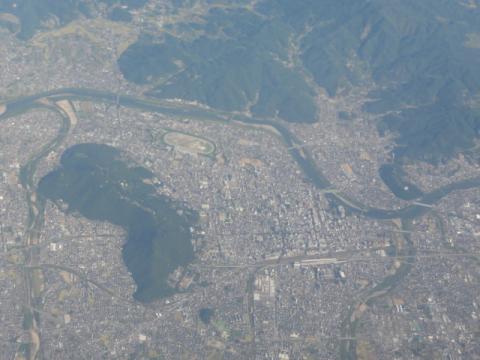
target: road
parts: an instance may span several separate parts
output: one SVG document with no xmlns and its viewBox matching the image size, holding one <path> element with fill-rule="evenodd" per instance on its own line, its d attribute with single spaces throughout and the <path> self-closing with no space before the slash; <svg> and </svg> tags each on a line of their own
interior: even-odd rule
<svg viewBox="0 0 480 360">
<path fill-rule="evenodd" d="M 68 101 L 77 100 L 108 103 L 146 111 L 162 113 L 201 121 L 212 120 L 225 124 L 247 126 L 262 129 L 280 138 L 289 154 L 302 170 L 304 177 L 326 196 L 350 210 L 368 218 L 388 220 L 401 219 L 402 227 L 398 231 L 400 241 L 405 245 L 397 256 L 401 260 L 401 264 L 394 274 L 386 277 L 382 282 L 363 296 L 362 303 L 352 304 L 352 312 L 342 325 L 343 339 L 341 350 L 341 359 L 355 359 L 356 339 L 355 333 L 362 312 L 355 312 L 365 302 L 388 293 L 407 276 L 417 255 L 415 247 L 410 239 L 411 221 L 419 218 L 433 210 L 435 204 L 453 191 L 480 187 L 480 177 L 456 182 L 427 193 L 406 207 L 394 210 L 376 208 L 368 206 L 336 190 L 317 166 L 307 149 L 301 146 L 303 142 L 299 140 L 284 126 L 273 120 L 252 118 L 247 116 L 209 109 L 199 106 L 124 95 L 110 92 L 79 88 L 68 88 L 55 90 L 9 100 L 1 105 L 0 121 L 5 118 L 16 116 L 32 109 L 43 108 L 50 109 L 62 117 L 63 123 L 56 138 L 47 144 L 21 168 L 20 175 L 21 183 L 26 192 L 29 211 L 25 248 L 26 254 L 26 265 L 34 268 L 37 264 L 36 251 L 43 222 L 44 202 L 36 196 L 36 187 L 33 180 L 36 167 L 41 159 L 60 145 L 73 124 L 78 120 L 73 109 Z M 25 272 L 26 302 L 28 309 L 35 309 L 36 294 L 32 291 L 33 279 L 31 269 Z M 38 321 L 33 321 L 31 338 L 33 346 L 30 352 L 30 360 L 36 360 L 40 353 L 37 326 Z M 267 260 L 266 264 L 254 265 L 247 288 L 247 294 L 251 291 L 251 281 L 259 267 L 278 265 L 278 260 Z M 285 258 L 280 261 L 292 262 L 292 259 Z M 337 261 L 335 256 L 326 262 Z M 35 319 L 39 319 L 39 314 L 34 311 Z M 318 258 L 297 260 L 322 260 Z M 256 352 L 253 345 L 252 356 Z"/>
</svg>

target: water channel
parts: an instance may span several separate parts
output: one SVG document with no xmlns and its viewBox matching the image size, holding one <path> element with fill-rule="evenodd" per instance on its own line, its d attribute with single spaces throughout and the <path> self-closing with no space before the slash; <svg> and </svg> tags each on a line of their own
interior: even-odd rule
<svg viewBox="0 0 480 360">
<path fill-rule="evenodd" d="M 415 192 L 416 202 L 403 208 L 397 209 L 384 209 L 372 207 L 337 191 L 320 170 L 307 150 L 301 147 L 302 143 L 284 126 L 272 120 L 251 118 L 246 116 L 207 109 L 190 105 L 178 104 L 171 102 L 117 94 L 111 92 L 80 88 L 65 88 L 13 99 L 5 103 L 6 111 L 0 116 L 0 120 L 9 117 L 16 116 L 40 106 L 38 100 L 47 99 L 52 102 L 63 100 L 75 100 L 108 103 L 149 112 L 155 112 L 172 115 L 176 117 L 200 120 L 213 120 L 228 124 L 240 123 L 244 125 L 266 129 L 279 136 L 283 142 L 293 160 L 297 163 L 306 179 L 333 201 L 351 211 L 365 217 L 384 220 L 393 219 L 399 219 L 401 224 L 402 236 L 406 246 L 395 255 L 409 256 L 409 262 L 403 262 L 393 275 L 389 275 L 380 283 L 363 296 L 363 301 L 367 303 L 389 292 L 408 275 L 415 257 L 416 251 L 409 234 L 413 220 L 419 218 L 431 210 L 430 207 L 449 194 L 454 191 L 475 188 L 480 186 L 480 177 L 473 178 L 452 183 L 427 193 Z M 34 191 L 33 177 L 39 160 L 54 148 L 61 144 L 68 130 L 68 124 L 64 123 L 57 136 L 26 164 L 22 168 L 20 177 L 22 184 L 27 191 Z M 349 315 L 342 324 L 342 335 L 345 339 L 341 343 L 340 355 L 342 359 L 356 359 L 356 345 L 355 334 L 360 320 L 352 315 L 359 304 L 352 303 Z M 32 204 L 31 195 L 26 194 L 29 202 L 30 214 L 28 222 L 31 233 L 38 231 L 43 219 L 43 209 L 33 209 L 37 204 Z M 402 185 L 397 178 L 395 186 L 402 190 Z M 400 197 L 410 196 L 410 193 L 404 194 Z"/>
</svg>

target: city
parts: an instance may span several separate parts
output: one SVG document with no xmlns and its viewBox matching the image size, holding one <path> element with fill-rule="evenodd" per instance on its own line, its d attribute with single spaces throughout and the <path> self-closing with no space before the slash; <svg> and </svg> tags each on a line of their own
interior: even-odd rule
<svg viewBox="0 0 480 360">
<path fill-rule="evenodd" d="M 153 2 L 134 13 L 133 24 L 112 25 L 102 18 L 77 20 L 69 25 L 72 31 L 52 30 L 34 36 L 28 44 L 2 28 L 0 110 L 0 310 L 2 359 L 257 359 L 335 359 L 353 352 L 358 359 L 475 359 L 479 357 L 480 188 L 468 185 L 430 202 L 428 195 L 443 187 L 480 177 L 480 163 L 462 155 L 435 166 L 425 162 L 407 162 L 404 167 L 409 179 L 425 192 L 425 197 L 411 201 L 396 197 L 377 174 L 381 165 L 392 160 L 393 134 L 382 136 L 376 130 L 377 117 L 363 110 L 367 89 L 329 98 L 321 88 L 316 89 L 319 122 L 312 125 L 276 120 L 302 143 L 294 146 L 317 166 L 333 187 L 321 189 L 306 174 L 279 133 L 268 126 L 134 108 L 111 102 L 66 94 L 40 96 L 25 110 L 11 110 L 15 99 L 60 89 L 79 88 L 109 91 L 114 94 L 142 97 L 143 87 L 126 81 L 114 62 L 119 52 L 139 36 L 139 24 L 148 29 L 173 20 L 168 5 Z M 153 172 L 156 192 L 197 211 L 200 220 L 190 228 L 195 260 L 168 276 L 176 294 L 145 304 L 133 299 L 136 285 L 122 259 L 126 230 L 104 221 L 90 220 L 68 209 L 68 205 L 46 201 L 42 210 L 35 191 L 22 178 L 22 170 L 34 163 L 33 184 L 56 168 L 65 149 L 80 143 L 102 143 L 117 148 L 132 163 Z M 419 213 L 411 216 L 369 216 L 375 209 L 395 212 L 410 207 Z M 216 110 L 188 101 L 170 100 L 165 107 Z M 37 234 L 31 219 L 38 219 L 38 210 L 44 219 Z M 152 11 L 165 11 L 165 17 L 148 18 Z M 342 121 L 340 113 L 352 114 L 356 121 Z M 24 301 L 28 292 L 35 301 Z M 62 141 L 53 142 L 62 133 Z"/>
</svg>

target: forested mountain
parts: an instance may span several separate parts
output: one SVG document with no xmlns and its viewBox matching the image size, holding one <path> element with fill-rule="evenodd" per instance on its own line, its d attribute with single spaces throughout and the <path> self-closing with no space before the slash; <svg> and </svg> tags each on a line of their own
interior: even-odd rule
<svg viewBox="0 0 480 360">
<path fill-rule="evenodd" d="M 332 98 L 355 87 L 372 89 L 363 107 L 366 111 L 380 115 L 379 131 L 394 131 L 397 135 L 397 158 L 406 157 L 436 162 L 471 147 L 480 130 L 480 4 L 475 0 L 312 0 L 209 1 L 171 0 L 162 5 L 172 13 L 165 13 L 166 24 L 160 32 L 146 26 L 137 42 L 131 45 L 118 59 L 119 68 L 127 80 L 145 86 L 148 95 L 160 98 L 176 98 L 199 102 L 220 110 L 246 112 L 258 117 L 279 118 L 293 122 L 312 123 L 318 121 L 315 86 L 323 87 Z M 96 16 L 95 9 L 108 7 L 108 18 L 118 21 L 131 21 L 130 9 L 142 9 L 147 0 L 68 0 L 64 1 L 28 0 L 0 0 L 1 23 L 16 31 L 20 38 L 27 39 L 49 22 L 54 22 L 61 26 L 80 16 Z M 175 16 L 194 6 L 203 10 L 194 16 Z M 138 16 L 149 16 L 147 11 Z"/>
<path fill-rule="evenodd" d="M 141 84 L 154 84 L 149 94 L 161 98 L 179 98 L 198 101 L 219 109 L 233 111 L 249 110 L 256 116 L 277 117 L 296 122 L 322 121 L 316 115 L 313 89 L 307 80 L 311 77 L 332 96 L 336 96 L 339 90 L 356 86 L 373 86 L 364 110 L 385 115 L 379 125 L 381 131 L 389 129 L 398 133 L 397 155 L 436 161 L 468 147 L 479 133 L 479 115 L 471 101 L 480 91 L 480 10 L 475 2 L 447 0 L 298 0 L 267 0 L 258 2 L 254 8 L 212 7 L 200 22 L 182 24 L 183 34 L 188 28 L 193 36 L 187 37 L 161 34 L 146 36 L 130 47 L 119 59 L 120 68 L 128 80 Z"/>
<path fill-rule="evenodd" d="M 15 32 L 20 39 L 26 40 L 30 38 L 38 31 L 46 28 L 66 25 L 80 16 L 89 17 L 95 16 L 98 9 L 98 5 L 103 4 L 109 9 L 109 13 L 113 15 L 116 21 L 115 14 L 123 13 L 123 20 L 130 9 L 133 9 L 141 7 L 146 4 L 147 0 L 0 0 L 0 24 Z M 121 8 L 120 6 L 126 7 L 126 9 Z"/>
</svg>

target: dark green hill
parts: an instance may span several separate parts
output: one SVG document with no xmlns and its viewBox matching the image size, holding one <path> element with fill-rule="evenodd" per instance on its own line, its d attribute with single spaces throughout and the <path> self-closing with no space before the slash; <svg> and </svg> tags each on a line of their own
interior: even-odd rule
<svg viewBox="0 0 480 360">
<path fill-rule="evenodd" d="M 397 156 L 436 162 L 468 148 L 479 134 L 479 117 L 472 100 L 480 94 L 480 7 L 467 6 L 463 0 L 264 0 L 256 2 L 255 8 L 239 7 L 248 2 L 224 0 L 220 6 L 213 6 L 214 1 L 204 3 L 210 8 L 200 17 L 180 17 L 181 21 L 169 23 L 161 34 L 150 30 L 122 54 L 117 62 L 126 80 L 149 86 L 147 94 L 161 98 L 177 98 L 200 102 L 217 109 L 229 111 L 250 111 L 254 116 L 284 119 L 288 121 L 311 123 L 318 120 L 315 96 L 310 78 L 332 96 L 354 87 L 369 86 L 372 90 L 364 110 L 380 115 L 379 130 L 395 131 L 398 144 Z M 0 0 L 0 11 L 14 14 L 20 20 L 20 26 L 4 17 L 2 24 L 26 40 L 47 23 L 61 26 L 81 16 L 94 16 L 100 3 L 107 6 L 107 16 L 117 21 L 130 21 L 130 9 L 143 7 L 148 0 Z M 177 0 L 171 2 L 169 10 L 174 16 L 180 14 L 180 9 L 192 7 L 195 1 Z"/>
<path fill-rule="evenodd" d="M 64 0 L 60 1 L 40 0 L 0 0 L 0 12 L 10 13 L 16 16 L 20 22 L 20 30 L 17 36 L 22 39 L 27 39 L 31 37 L 37 29 L 41 27 L 41 23 L 49 19 L 56 19 L 60 25 L 64 25 L 73 20 L 81 14 L 88 15 L 90 10 L 85 1 L 81 0 Z"/>
<path fill-rule="evenodd" d="M 0 0 L 0 13 L 9 13 L 14 15 L 20 20 L 20 29 L 16 35 L 21 39 L 26 40 L 32 37 L 36 31 L 44 27 L 43 22 L 50 21 L 50 25 L 63 26 L 76 19 L 80 16 L 93 17 L 97 12 L 97 7 L 101 2 L 113 8 L 109 14 L 113 16 L 113 20 L 119 20 L 126 21 L 129 17 L 128 9 L 140 8 L 146 4 L 148 0 Z M 117 5 L 122 5 L 127 7 L 127 9 L 115 9 Z"/>
<path fill-rule="evenodd" d="M 398 133 L 398 155 L 437 161 L 469 146 L 478 134 L 479 119 L 477 113 L 466 105 L 480 90 L 480 9 L 468 7 L 455 0 L 265 0 L 257 3 L 255 11 L 215 8 L 205 15 L 202 22 L 180 24 L 176 28 L 193 35 L 185 37 L 145 37 L 128 49 L 119 59 L 119 65 L 126 78 L 137 83 L 153 85 L 149 95 L 165 98 L 179 98 L 198 101 L 222 110 L 238 111 L 250 108 L 255 116 L 278 117 L 297 122 L 311 122 L 316 120 L 314 98 L 304 74 L 311 74 L 315 82 L 334 96 L 342 89 L 354 86 L 375 86 L 365 110 L 380 114 L 389 113 L 379 125 L 382 131 L 389 129 Z"/>
<path fill-rule="evenodd" d="M 382 130 L 389 129 L 398 133 L 398 144 L 397 155 L 419 158 L 430 161 L 438 161 L 472 145 L 472 141 L 479 134 L 480 120 L 478 112 L 465 106 L 466 101 L 480 92 L 480 44 L 468 44 L 469 34 L 480 34 L 480 9 L 472 9 L 452 0 L 398 0 L 386 1 L 380 0 L 292 1 L 283 0 L 264 3 L 262 7 L 263 12 L 283 19 L 298 30 L 310 29 L 302 44 L 302 58 L 306 68 L 312 73 L 317 83 L 326 89 L 333 97 L 340 87 L 366 84 L 368 79 L 377 85 L 377 89 L 370 94 L 373 100 L 364 109 L 378 113 L 396 112 L 396 114 L 386 116 L 380 125 Z"/>
<path fill-rule="evenodd" d="M 68 205 L 68 212 L 77 212 L 88 219 L 108 222 L 122 227 L 127 232 L 127 238 L 122 251 L 124 261 L 137 285 L 137 290 L 134 296 L 137 300 L 148 302 L 170 294 L 175 290 L 167 284 L 167 276 L 179 267 L 187 265 L 193 258 L 190 228 L 196 221 L 196 214 L 163 196 L 159 196 L 153 186 L 144 181 L 154 176 L 145 168 L 128 166 L 118 150 L 107 145 L 95 144 L 80 144 L 67 149 L 62 156 L 60 167 L 45 176 L 39 183 L 39 194 L 55 202 L 61 200 Z"/>
<path fill-rule="evenodd" d="M 158 39 L 144 38 L 129 48 L 119 59 L 119 67 L 127 79 L 140 84 L 157 83 L 160 78 L 169 79 L 152 89 L 150 95 L 165 98 L 178 98 L 198 101 L 218 109 L 232 111 L 241 111 L 249 109 L 257 116 L 272 117 L 277 116 L 295 122 L 316 122 L 316 111 L 313 98 L 314 94 L 298 70 L 287 65 L 289 48 L 288 40 L 292 30 L 289 26 L 278 21 L 268 21 L 247 11 L 233 11 L 226 9 L 218 9 L 211 12 L 204 29 L 207 34 L 191 40 L 184 40 L 167 35 L 157 43 Z"/>
</svg>

